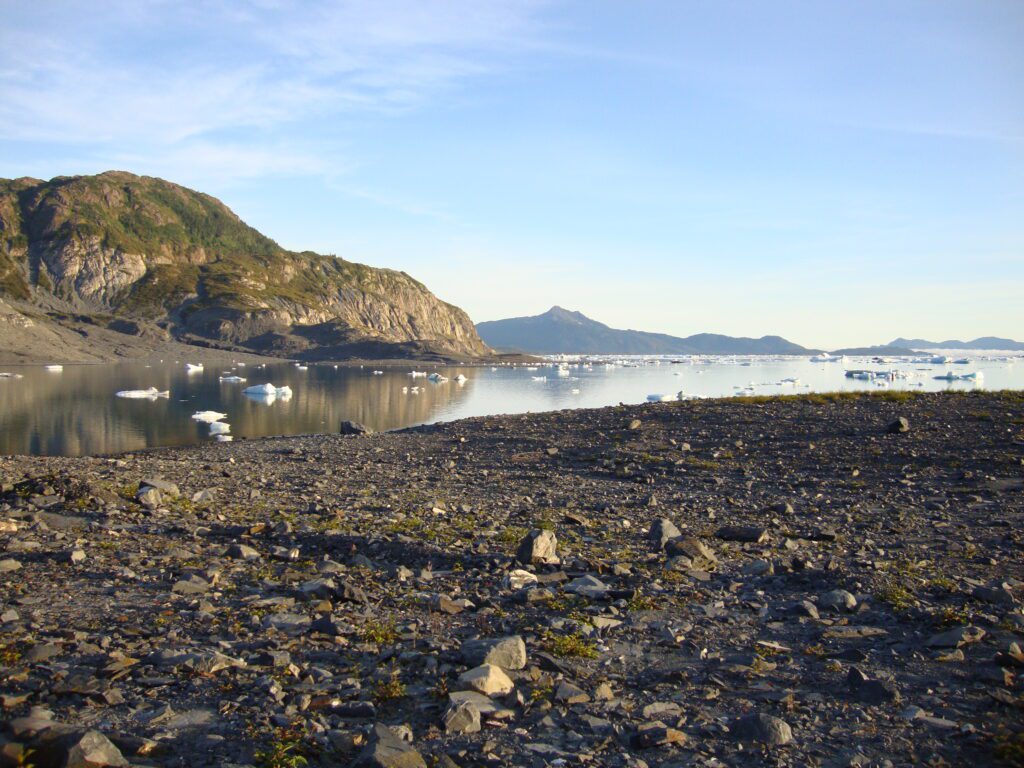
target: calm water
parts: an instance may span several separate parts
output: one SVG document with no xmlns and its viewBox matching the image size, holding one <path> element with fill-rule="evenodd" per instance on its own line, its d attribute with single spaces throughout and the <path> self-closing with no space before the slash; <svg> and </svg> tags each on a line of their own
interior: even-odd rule
<svg viewBox="0 0 1024 768">
<path fill-rule="evenodd" d="M 860 357 L 832 363 L 812 363 L 806 358 L 704 358 L 673 365 L 669 360 L 621 361 L 612 367 L 597 359 L 590 366 L 574 364 L 561 376 L 553 363 L 531 371 L 524 367 L 435 367 L 385 368 L 379 376 L 370 369 L 310 365 L 305 371 L 289 363 L 235 368 L 209 365 L 201 372 L 188 374 L 183 363 L 144 364 L 66 365 L 62 371 L 49 371 L 40 366 L 0 366 L 0 372 L 20 374 L 22 378 L 0 378 L 0 453 L 67 455 L 106 454 L 149 447 L 213 441 L 210 425 L 192 420 L 193 412 L 210 410 L 225 414 L 231 435 L 236 438 L 337 431 L 341 420 L 359 421 L 378 431 L 487 414 L 531 412 L 643 402 L 653 393 L 675 396 L 678 392 L 697 397 L 889 388 L 934 391 L 949 389 L 1024 389 L 1024 357 L 972 354 L 970 363 L 941 365 L 906 360 L 881 364 Z M 844 369 L 901 370 L 912 377 L 885 382 L 845 378 Z M 267 382 L 292 388 L 292 398 L 253 398 L 243 393 L 244 387 Z M 169 397 L 152 400 L 121 399 L 116 391 L 151 388 L 169 391 Z M 980 381 L 939 381 L 933 377 L 947 373 L 981 372 Z M 443 373 L 450 381 L 437 383 L 407 375 L 412 370 Z M 231 374 L 247 378 L 245 384 L 220 381 L 218 377 Z M 467 378 L 463 384 L 454 380 L 459 373 Z M 781 382 L 792 377 L 800 380 L 798 384 Z"/>
</svg>

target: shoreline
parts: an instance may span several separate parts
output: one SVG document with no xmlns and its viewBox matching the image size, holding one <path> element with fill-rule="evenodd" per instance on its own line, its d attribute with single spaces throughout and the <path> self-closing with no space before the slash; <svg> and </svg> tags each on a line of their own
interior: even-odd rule
<svg viewBox="0 0 1024 768">
<path fill-rule="evenodd" d="M 283 745 L 317 765 L 366 763 L 384 745 L 448 765 L 478 765 L 472 755 L 484 749 L 503 765 L 537 765 L 555 759 L 626 768 L 626 751 L 650 765 L 761 764 L 768 755 L 793 766 L 852 760 L 991 764 L 1019 727 L 1024 641 L 1024 392 L 876 393 L 702 400 L 471 418 L 358 437 L 323 434 L 151 449 L 106 457 L 0 456 L 0 582 L 6 739 L 31 749 L 58 748 L 92 730 L 134 765 L 256 765 L 255 751 Z M 459 691 L 494 685 L 514 690 L 487 696 Z M 542 549 L 548 530 L 558 539 L 554 554 Z M 407 726 L 413 743 L 388 740 Z M 490 649 L 486 640 L 513 636 L 519 639 Z M 485 658 L 497 666 L 469 674 Z M 908 431 L 889 431 L 902 416 Z"/>
</svg>

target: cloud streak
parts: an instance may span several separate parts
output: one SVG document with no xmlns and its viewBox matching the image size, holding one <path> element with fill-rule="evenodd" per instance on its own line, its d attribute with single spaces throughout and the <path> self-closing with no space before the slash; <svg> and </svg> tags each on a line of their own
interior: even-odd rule
<svg viewBox="0 0 1024 768">
<path fill-rule="evenodd" d="M 99 4 L 75 1 L 47 8 L 27 4 L 6 10 L 0 37 L 0 139 L 83 147 L 110 158 L 139 156 L 173 158 L 176 154 L 221 172 L 231 172 L 231 162 L 255 161 L 238 170 L 243 176 L 278 165 L 264 157 L 289 128 L 332 124 L 358 112 L 398 112 L 415 108 L 441 92 L 490 71 L 534 33 L 541 1 L 499 2 L 456 0 L 426 4 L 409 0 L 367 0 L 296 5 L 269 1 L 205 3 L 187 8 L 161 0 L 112 1 Z M 301 161 L 298 170 L 311 170 Z"/>
</svg>

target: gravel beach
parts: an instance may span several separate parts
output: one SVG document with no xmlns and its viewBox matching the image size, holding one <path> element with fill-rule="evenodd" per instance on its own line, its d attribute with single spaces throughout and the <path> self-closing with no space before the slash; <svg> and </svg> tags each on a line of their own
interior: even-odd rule
<svg viewBox="0 0 1024 768">
<path fill-rule="evenodd" d="M 1024 764 L 1024 393 L 921 394 L 891 393 L 693 401 L 472 419 L 391 433 L 273 438 L 91 458 L 0 456 L 0 766 L 634 766 L 920 766 Z"/>
</svg>

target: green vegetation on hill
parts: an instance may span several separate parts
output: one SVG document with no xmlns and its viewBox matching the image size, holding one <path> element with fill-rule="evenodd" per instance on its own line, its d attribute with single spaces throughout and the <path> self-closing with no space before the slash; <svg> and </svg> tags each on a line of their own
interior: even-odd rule
<svg viewBox="0 0 1024 768">
<path fill-rule="evenodd" d="M 464 312 L 438 300 L 421 284 L 401 272 L 375 268 L 316 253 L 289 251 L 245 223 L 216 198 L 160 179 L 113 171 L 93 176 L 58 177 L 46 182 L 34 179 L 0 180 L 0 296 L 20 300 L 37 300 L 49 295 L 72 304 L 76 312 L 104 312 L 166 323 L 182 334 L 214 334 L 237 343 L 246 334 L 255 335 L 312 318 L 350 328 L 354 335 L 386 342 L 436 341 L 456 352 L 474 354 L 487 352 Z M 216 321 L 188 325 L 201 309 L 215 312 Z"/>
</svg>

